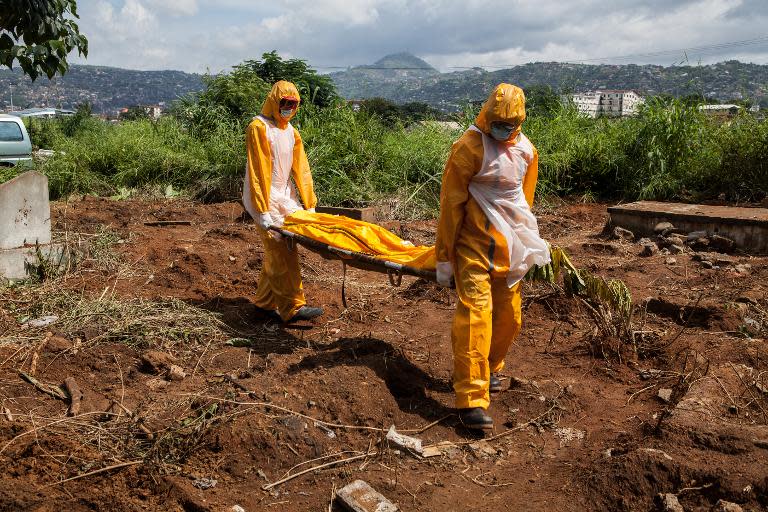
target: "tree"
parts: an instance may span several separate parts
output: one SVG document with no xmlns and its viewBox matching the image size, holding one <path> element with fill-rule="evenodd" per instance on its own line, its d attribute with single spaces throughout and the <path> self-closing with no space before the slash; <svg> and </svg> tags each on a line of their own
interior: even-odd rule
<svg viewBox="0 0 768 512">
<path fill-rule="evenodd" d="M 308 101 L 319 107 L 327 107 L 337 102 L 339 98 L 332 80 L 327 76 L 320 75 L 303 60 L 299 59 L 284 60 L 274 51 L 262 54 L 262 60 L 248 60 L 235 67 L 235 71 L 250 70 L 270 85 L 279 80 L 286 80 L 294 83 L 303 97 L 303 101 Z"/>
<path fill-rule="evenodd" d="M 0 0 L 0 65 L 12 68 L 16 60 L 24 71 L 33 81 L 43 73 L 50 79 L 58 73 L 62 75 L 68 70 L 67 56 L 76 48 L 79 55 L 88 56 L 88 41 L 79 31 L 79 27 L 71 17 L 78 18 L 76 0 Z"/>
</svg>

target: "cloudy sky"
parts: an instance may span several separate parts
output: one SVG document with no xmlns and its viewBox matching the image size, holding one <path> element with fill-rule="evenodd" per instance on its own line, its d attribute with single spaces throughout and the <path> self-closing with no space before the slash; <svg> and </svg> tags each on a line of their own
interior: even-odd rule
<svg viewBox="0 0 768 512">
<path fill-rule="evenodd" d="M 79 0 L 80 28 L 90 41 L 90 53 L 86 63 L 140 69 L 176 69 L 194 72 L 227 70 L 232 65 L 276 48 L 282 56 L 303 58 L 321 71 L 332 71 L 340 67 L 372 63 L 386 54 L 407 51 L 418 55 L 442 71 L 478 66 L 496 68 L 538 61 L 553 61 L 678 64 L 686 60 L 690 63 L 708 63 L 731 59 L 768 65 L 768 0 L 472 0 Z"/>
</svg>

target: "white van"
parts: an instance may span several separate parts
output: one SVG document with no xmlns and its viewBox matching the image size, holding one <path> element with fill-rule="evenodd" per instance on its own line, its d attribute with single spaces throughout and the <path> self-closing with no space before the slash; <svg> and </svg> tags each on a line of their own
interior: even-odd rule
<svg viewBox="0 0 768 512">
<path fill-rule="evenodd" d="M 32 145 L 24 123 L 21 118 L 12 115 L 0 114 L 0 165 L 9 166 L 25 162 L 31 162 Z"/>
</svg>

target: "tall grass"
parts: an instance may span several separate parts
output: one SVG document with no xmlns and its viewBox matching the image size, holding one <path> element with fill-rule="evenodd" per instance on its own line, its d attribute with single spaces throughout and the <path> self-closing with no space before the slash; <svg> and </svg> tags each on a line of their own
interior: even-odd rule
<svg viewBox="0 0 768 512">
<path fill-rule="evenodd" d="M 613 199 L 660 199 L 699 200 L 721 196 L 738 201 L 760 200 L 768 194 L 768 124 L 744 114 L 726 122 L 713 120 L 692 107 L 676 101 L 653 101 L 636 117 L 628 119 L 589 119 L 566 107 L 546 117 L 529 116 L 523 128 L 540 153 L 539 195 L 567 195 L 580 194 Z M 233 119 L 215 108 L 190 106 L 186 110 L 155 122 L 146 120 L 110 124 L 88 118 L 78 121 L 46 122 L 32 127 L 34 142 L 58 151 L 57 155 L 39 166 L 49 177 L 54 198 L 77 192 L 113 194 L 119 190 L 170 185 L 211 201 L 237 197 L 245 165 L 244 118 Z M 391 125 L 363 112 L 354 112 L 346 106 L 321 109 L 307 104 L 294 121 L 305 142 L 321 204 L 359 206 L 383 199 L 397 199 L 402 214 L 428 216 L 437 212 L 442 171 L 452 142 L 461 135 L 433 124 Z M 0 168 L 0 179 L 9 177 L 15 171 Z M 469 109 L 464 117 L 465 126 L 473 119 Z"/>
</svg>

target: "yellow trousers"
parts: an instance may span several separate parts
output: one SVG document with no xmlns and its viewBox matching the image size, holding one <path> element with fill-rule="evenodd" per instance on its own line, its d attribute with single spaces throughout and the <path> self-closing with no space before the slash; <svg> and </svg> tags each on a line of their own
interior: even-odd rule
<svg viewBox="0 0 768 512">
<path fill-rule="evenodd" d="M 458 299 L 452 327 L 452 342 L 454 358 L 453 382 L 457 408 L 481 407 L 486 409 L 490 403 L 489 388 L 490 374 L 501 371 L 504 366 L 504 359 L 512 343 L 519 333 L 522 323 L 520 282 L 509 289 L 506 280 L 506 272 L 488 271 L 487 262 L 481 260 L 464 246 L 457 248 L 455 276 Z"/>
<path fill-rule="evenodd" d="M 306 302 L 303 290 L 298 252 L 289 248 L 284 241 L 276 241 L 265 230 L 259 230 L 264 249 L 264 254 L 260 278 L 254 301 L 255 305 L 263 309 L 276 310 L 284 321 L 289 320 Z"/>
</svg>

